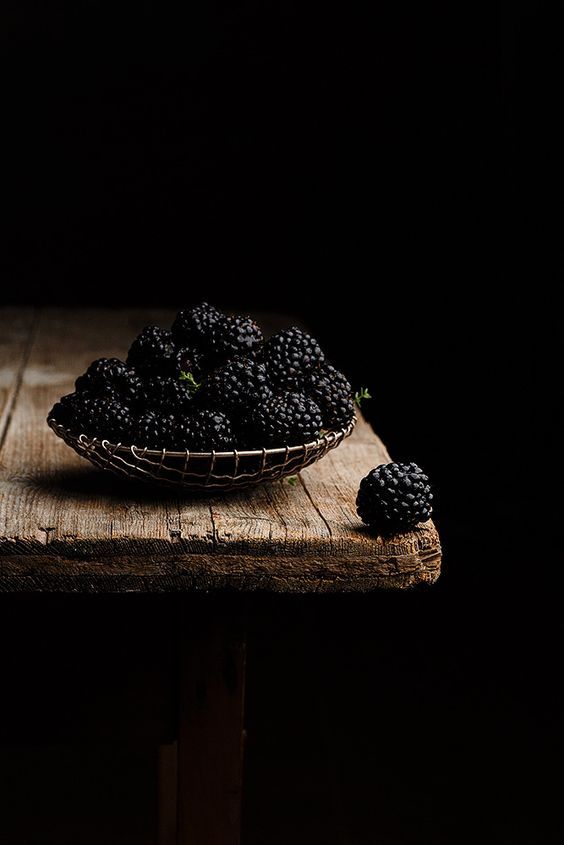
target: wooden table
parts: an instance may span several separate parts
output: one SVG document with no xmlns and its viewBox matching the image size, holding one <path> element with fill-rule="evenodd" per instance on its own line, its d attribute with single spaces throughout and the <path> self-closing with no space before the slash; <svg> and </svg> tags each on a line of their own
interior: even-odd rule
<svg viewBox="0 0 564 845">
<path fill-rule="evenodd" d="M 294 485 L 285 480 L 228 495 L 178 495 L 133 484 L 97 470 L 59 441 L 44 423 L 47 412 L 58 396 L 71 391 L 74 379 L 96 357 L 124 356 L 130 339 L 147 322 L 171 324 L 171 312 L 45 309 L 4 309 L 0 311 L 0 591 L 113 593 L 212 592 L 220 595 L 212 613 L 183 619 L 180 634 L 178 743 L 162 750 L 161 845 L 233 845 L 239 841 L 245 659 L 245 626 L 241 603 L 228 598 L 259 591 L 298 593 L 365 591 L 434 582 L 439 577 L 441 554 L 437 531 L 431 521 L 404 535 L 384 541 L 369 534 L 356 515 L 355 501 L 359 480 L 373 467 L 390 459 L 385 446 L 361 417 L 351 438 L 321 461 L 303 471 Z"/>
</svg>

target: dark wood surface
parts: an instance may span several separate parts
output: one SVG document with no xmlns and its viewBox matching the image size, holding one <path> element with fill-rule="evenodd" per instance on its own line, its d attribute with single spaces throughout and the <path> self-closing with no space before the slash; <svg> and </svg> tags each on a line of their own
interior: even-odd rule
<svg viewBox="0 0 564 845">
<path fill-rule="evenodd" d="M 123 481 L 93 468 L 55 437 L 44 422 L 49 408 L 60 395 L 72 390 L 74 379 L 96 356 L 125 356 L 130 339 L 148 322 L 171 323 L 171 312 L 48 309 L 38 312 L 8 308 L 0 313 L 2 331 L 0 411 L 2 434 L 0 489 L 0 589 L 23 591 L 158 591 L 231 589 L 291 592 L 362 591 L 385 587 L 403 587 L 436 580 L 440 570 L 440 545 L 433 522 L 420 525 L 416 530 L 385 541 L 368 533 L 354 511 L 359 480 L 370 468 L 389 459 L 388 452 L 368 424 L 360 417 L 355 433 L 342 446 L 303 472 L 293 487 L 285 480 L 226 495 L 179 495 Z M 271 317 L 270 329 L 279 327 L 280 321 Z"/>
</svg>

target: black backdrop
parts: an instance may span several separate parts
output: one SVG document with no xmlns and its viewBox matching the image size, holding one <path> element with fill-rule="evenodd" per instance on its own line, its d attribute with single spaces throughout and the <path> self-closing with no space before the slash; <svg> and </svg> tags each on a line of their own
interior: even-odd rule
<svg viewBox="0 0 564 845">
<path fill-rule="evenodd" d="M 61 8 L 14 4 L 4 26 L 5 134 L 4 202 L 6 244 L 2 295 L 6 301 L 42 303 L 178 303 L 206 298 L 229 307 L 284 310 L 304 317 L 358 384 L 369 384 L 375 396 L 372 413 L 395 456 L 416 458 L 436 474 L 440 489 L 458 486 L 453 459 L 467 443 L 485 435 L 480 404 L 486 368 L 495 367 L 484 337 L 499 330 L 489 292 L 500 269 L 494 253 L 497 192 L 495 165 L 496 82 L 488 26 L 444 5 L 368 10 L 317 4 L 206 4 L 181 12 L 172 6 L 80 3 L 64 14 Z"/>
<path fill-rule="evenodd" d="M 539 823 L 510 797 L 512 785 L 528 783 L 528 769 L 550 770 L 549 746 L 559 734 L 559 699 L 551 685 L 552 643 L 559 641 L 556 554 L 549 541 L 556 500 L 548 496 L 560 425 L 557 383 L 561 323 L 547 293 L 555 281 L 552 171 L 556 158 L 556 33 L 544 4 L 512 4 L 504 13 L 501 90 L 496 22 L 457 4 L 396 4 L 375 8 L 315 3 L 202 4 L 180 11 L 172 3 L 107 4 L 82 1 L 63 13 L 63 4 L 12 3 L 3 7 L 3 204 L 2 301 L 38 304 L 177 304 L 206 298 L 228 308 L 284 310 L 304 318 L 357 385 L 369 384 L 375 399 L 365 408 L 395 457 L 416 460 L 430 472 L 437 485 L 437 518 L 445 544 L 445 576 L 433 592 L 423 591 L 401 612 L 404 624 L 419 634 L 423 619 L 431 628 L 439 667 L 453 660 L 491 706 L 514 708 L 509 736 L 526 751 L 518 762 L 495 744 L 497 726 L 483 713 L 476 729 L 483 743 L 483 759 L 463 758 L 456 772 L 466 789 L 490 759 L 508 786 L 506 811 L 516 816 L 512 842 L 525 815 L 528 835 L 537 836 Z M 360 601 L 346 600 L 338 610 L 343 628 L 355 625 Z"/>
</svg>

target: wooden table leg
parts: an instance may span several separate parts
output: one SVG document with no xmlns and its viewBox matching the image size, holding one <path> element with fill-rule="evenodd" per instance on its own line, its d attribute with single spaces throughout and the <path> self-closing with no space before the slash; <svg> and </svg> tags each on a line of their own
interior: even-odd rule
<svg viewBox="0 0 564 845">
<path fill-rule="evenodd" d="M 177 839 L 177 742 L 160 745 L 158 751 L 158 845 L 176 845 Z"/>
<path fill-rule="evenodd" d="M 195 613 L 193 603 L 183 605 L 181 625 L 180 662 L 180 711 L 178 741 L 178 814 L 177 845 L 240 845 L 245 663 L 245 628 L 243 614 L 234 608 L 235 598 L 207 597 Z"/>
</svg>

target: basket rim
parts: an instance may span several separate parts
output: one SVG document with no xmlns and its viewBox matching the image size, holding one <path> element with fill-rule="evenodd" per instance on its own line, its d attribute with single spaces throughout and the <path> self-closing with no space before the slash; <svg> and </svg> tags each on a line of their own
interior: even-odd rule
<svg viewBox="0 0 564 845">
<path fill-rule="evenodd" d="M 48 426 L 61 438 L 63 432 L 68 436 L 84 446 L 91 446 L 97 443 L 113 454 L 128 453 L 133 454 L 136 458 L 151 457 L 157 458 L 167 456 L 174 458 L 189 458 L 210 459 L 240 457 L 259 457 L 284 454 L 290 455 L 305 451 L 309 451 L 322 445 L 332 444 L 338 438 L 344 439 L 352 433 L 357 421 L 356 413 L 346 428 L 329 430 L 316 440 L 297 445 L 251 450 L 240 450 L 234 449 L 226 451 L 196 452 L 186 449 L 181 451 L 171 450 L 164 448 L 160 450 L 119 443 L 115 444 L 105 438 L 91 437 L 83 433 L 78 434 L 58 423 L 51 416 L 47 420 Z"/>
</svg>

